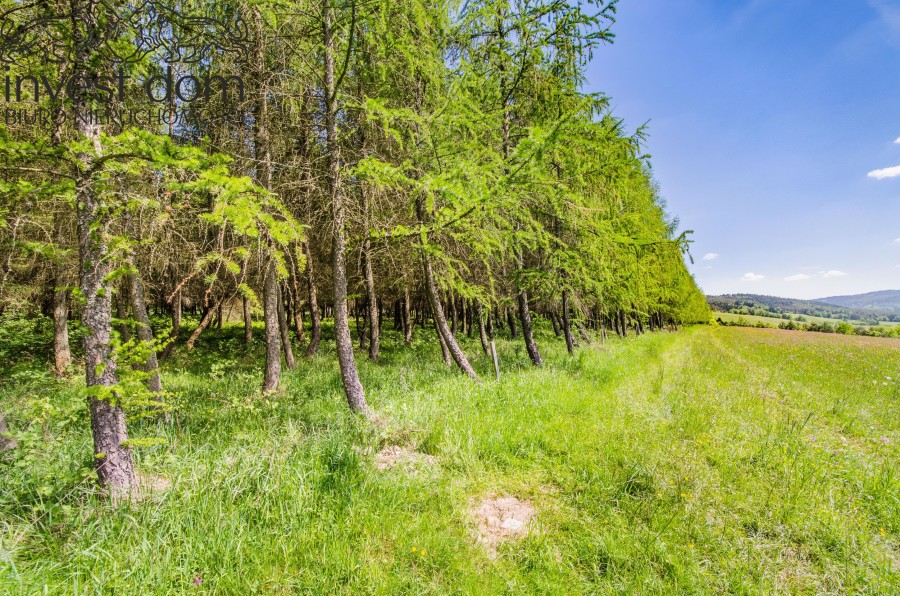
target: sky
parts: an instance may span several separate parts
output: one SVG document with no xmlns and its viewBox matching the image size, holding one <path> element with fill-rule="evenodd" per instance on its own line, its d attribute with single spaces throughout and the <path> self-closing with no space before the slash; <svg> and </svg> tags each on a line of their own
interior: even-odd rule
<svg viewBox="0 0 900 596">
<path fill-rule="evenodd" d="M 596 50 L 587 71 L 587 90 L 609 94 L 614 113 L 624 119 L 630 131 L 647 122 L 650 134 L 646 147 L 669 212 L 679 218 L 682 230 L 694 230 L 691 269 L 706 294 L 753 293 L 806 299 L 900 288 L 900 0 L 620 0 L 613 44 Z"/>
</svg>

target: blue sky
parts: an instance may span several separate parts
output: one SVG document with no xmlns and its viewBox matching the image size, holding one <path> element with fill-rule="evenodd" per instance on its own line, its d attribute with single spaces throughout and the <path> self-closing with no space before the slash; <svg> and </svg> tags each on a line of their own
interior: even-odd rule
<svg viewBox="0 0 900 596">
<path fill-rule="evenodd" d="M 587 89 L 610 94 L 614 110 L 632 129 L 649 120 L 648 152 L 669 210 L 680 218 L 682 229 L 693 229 L 694 272 L 703 290 L 712 294 L 746 292 L 805 298 L 900 288 L 900 0 L 620 0 L 615 44 L 597 50 L 588 70 Z"/>
</svg>

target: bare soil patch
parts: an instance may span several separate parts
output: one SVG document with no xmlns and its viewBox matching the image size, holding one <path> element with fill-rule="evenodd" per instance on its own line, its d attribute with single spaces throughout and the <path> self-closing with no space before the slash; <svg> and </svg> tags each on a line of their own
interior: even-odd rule
<svg viewBox="0 0 900 596">
<path fill-rule="evenodd" d="M 534 515 L 534 506 L 529 502 L 509 496 L 503 497 L 489 497 L 476 504 L 473 504 L 472 513 L 478 524 L 479 534 L 478 540 L 485 545 L 492 556 L 496 556 L 496 549 L 501 542 L 520 537 L 526 535 L 530 529 L 529 523 Z"/>
<path fill-rule="evenodd" d="M 375 455 L 376 468 L 381 471 L 396 467 L 417 467 L 423 464 L 427 466 L 436 464 L 436 457 L 418 452 L 409 447 L 393 445 L 384 448 Z"/>
<path fill-rule="evenodd" d="M 133 490 L 133 500 L 140 501 L 162 493 L 170 489 L 172 484 L 170 480 L 163 476 L 141 472 L 136 473 L 137 483 Z"/>
</svg>

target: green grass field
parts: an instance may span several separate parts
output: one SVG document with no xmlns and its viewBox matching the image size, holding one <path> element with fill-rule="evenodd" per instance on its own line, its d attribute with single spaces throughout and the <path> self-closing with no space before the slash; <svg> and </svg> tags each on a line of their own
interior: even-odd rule
<svg viewBox="0 0 900 596">
<path fill-rule="evenodd" d="M 542 333 L 545 368 L 531 368 L 520 342 L 501 341 L 502 381 L 491 380 L 491 365 L 474 342 L 465 343 L 485 381 L 478 385 L 443 367 L 430 333 L 407 349 L 388 331 L 381 363 L 361 363 L 362 378 L 381 423 L 371 427 L 347 414 L 332 354 L 303 362 L 284 379 L 282 394 L 271 400 L 259 399 L 260 353 L 243 351 L 236 327 L 206 337 L 191 358 L 168 361 L 163 379 L 180 410 L 171 426 L 134 420 L 133 436 L 164 438 L 164 443 L 137 449 L 140 471 L 161 486 L 147 500 L 115 510 L 98 499 L 89 481 L 79 483 L 70 471 L 89 470 L 91 445 L 87 423 L 75 381 L 57 382 L 24 366 L 0 390 L 12 426 L 36 414 L 22 405 L 28 397 L 46 402 L 44 435 L 23 443 L 19 461 L 0 465 L 0 593 L 436 593 L 846 593 L 897 594 L 900 580 L 900 340 L 761 329 L 704 327 L 613 341 L 568 357 L 560 341 Z M 535 512 L 524 533 L 500 543 L 494 556 L 481 542 L 474 510 L 483 499 L 509 496 L 531 504 Z M 390 446 L 402 446 L 422 454 L 408 464 L 379 470 L 374 455 Z"/>
<path fill-rule="evenodd" d="M 752 324 L 761 322 L 765 324 L 777 326 L 788 321 L 779 317 L 766 317 L 751 315 L 744 315 L 720 312 L 717 311 L 713 313 L 714 318 L 720 318 L 725 322 L 735 322 L 742 318 Z M 792 314 L 795 323 L 830 323 L 833 327 L 844 321 L 836 319 L 806 315 L 802 315 Z M 869 327 L 878 326 L 883 327 L 892 327 L 900 323 L 888 321 L 881 321 L 876 325 L 860 321 L 849 320 L 848 323 L 854 326 Z M 800 316 L 804 317 L 804 321 L 797 321 Z"/>
</svg>

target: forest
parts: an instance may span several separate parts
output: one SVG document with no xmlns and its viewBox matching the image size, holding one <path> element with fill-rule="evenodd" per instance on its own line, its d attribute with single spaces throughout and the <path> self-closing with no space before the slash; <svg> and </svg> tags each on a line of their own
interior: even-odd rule
<svg viewBox="0 0 900 596">
<path fill-rule="evenodd" d="M 750 314 L 779 317 L 784 314 L 806 315 L 841 320 L 869 321 L 873 324 L 880 322 L 900 322 L 900 316 L 887 304 L 879 308 L 874 307 L 844 306 L 824 300 L 802 300 L 753 294 L 729 294 L 718 296 L 707 296 L 707 301 L 712 308 L 719 311 L 728 312 L 744 309 Z"/>
<path fill-rule="evenodd" d="M 569 352 L 613 334 L 636 334 L 710 320 L 708 308 L 685 264 L 690 237 L 667 212 L 644 149 L 645 129 L 630 133 L 603 95 L 582 92 L 586 61 L 614 40 L 615 1 L 386 2 L 381 1 L 108 3 L 96 0 L 2 1 L 0 59 L 6 69 L 3 125 L 0 132 L 0 321 L 10 342 L 27 321 L 53 321 L 46 365 L 59 377 L 83 375 L 97 481 L 114 502 L 128 498 L 136 482 L 131 421 L 151 417 L 168 424 L 176 410 L 165 382 L 167 361 L 200 357 L 204 335 L 235 320 L 243 325 L 241 342 L 261 345 L 255 394 L 261 399 L 284 391 L 282 373 L 323 351 L 334 354 L 349 412 L 377 422 L 358 371 L 359 358 L 378 363 L 383 330 L 394 329 L 411 345 L 415 333 L 428 335 L 437 364 L 481 382 L 459 336 L 476 337 L 500 375 L 493 338 L 502 330 L 522 345 L 534 367 L 544 363 L 534 325 L 547 320 Z M 3 445 L 15 449 L 15 427 Z"/>
</svg>

